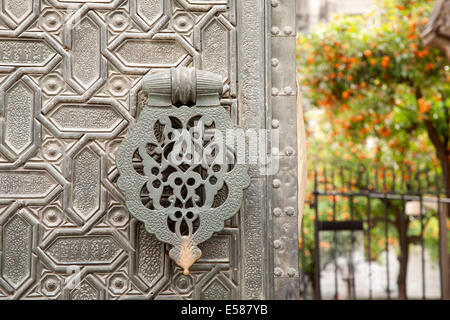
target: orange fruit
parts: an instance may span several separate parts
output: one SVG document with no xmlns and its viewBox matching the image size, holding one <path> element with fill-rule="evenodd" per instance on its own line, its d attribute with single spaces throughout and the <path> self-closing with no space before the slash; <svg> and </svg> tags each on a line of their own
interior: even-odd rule
<svg viewBox="0 0 450 320">
<path fill-rule="evenodd" d="M 342 98 L 344 99 L 348 99 L 349 97 L 349 93 L 346 91 L 345 90 L 342 94 Z"/>
</svg>

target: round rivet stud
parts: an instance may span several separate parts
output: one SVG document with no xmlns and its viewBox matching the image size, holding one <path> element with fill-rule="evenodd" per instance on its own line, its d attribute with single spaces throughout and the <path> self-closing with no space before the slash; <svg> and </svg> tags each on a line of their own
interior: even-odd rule
<svg viewBox="0 0 450 320">
<path fill-rule="evenodd" d="M 45 159 L 49 161 L 54 161 L 59 160 L 59 159 L 62 155 L 64 151 L 64 148 L 59 141 L 55 140 L 48 140 L 43 143 L 42 148 L 42 154 Z"/>
<path fill-rule="evenodd" d="M 179 292 L 185 294 L 183 293 L 187 293 L 192 287 L 194 283 L 194 281 L 192 277 L 191 276 L 187 276 L 183 274 L 179 274 L 175 279 L 174 281 L 175 285 L 175 289 Z"/>
<path fill-rule="evenodd" d="M 273 215 L 277 217 L 281 216 L 282 212 L 283 211 L 279 208 L 274 208 L 273 213 Z"/>
<path fill-rule="evenodd" d="M 278 179 L 274 179 L 272 184 L 273 186 L 273 188 L 279 188 L 281 185 L 281 181 Z"/>
<path fill-rule="evenodd" d="M 285 87 L 284 89 L 284 93 L 287 95 L 291 95 L 293 91 L 291 87 Z"/>
<path fill-rule="evenodd" d="M 109 212 L 108 213 L 108 219 L 111 224 L 116 227 L 123 227 L 129 220 L 129 215 L 127 211 L 124 207 L 120 206 L 116 206 L 112 208 L 111 208 Z"/>
<path fill-rule="evenodd" d="M 50 281 L 52 280 L 48 281 L 47 282 L 45 285 L 47 290 L 50 291 L 54 291 L 57 287 L 57 282 L 55 281 Z"/>
<path fill-rule="evenodd" d="M 271 61 L 273 67 L 277 67 L 279 64 L 279 60 L 277 58 L 273 58 Z"/>
<path fill-rule="evenodd" d="M 113 17 L 113 21 L 112 21 L 117 29 L 119 29 L 123 28 L 127 26 L 127 21 L 126 17 L 122 14 L 117 14 Z"/>
<path fill-rule="evenodd" d="M 182 17 L 179 21 L 179 25 L 183 27 L 187 25 L 187 21 L 183 18 Z"/>
<path fill-rule="evenodd" d="M 288 35 L 292 34 L 293 30 L 292 27 L 288 26 L 286 26 L 283 30 L 286 35 Z"/>
<path fill-rule="evenodd" d="M 278 277 L 282 276 L 283 273 L 281 268 L 277 267 L 275 268 L 274 269 L 274 274 L 277 278 Z"/>
<path fill-rule="evenodd" d="M 288 208 L 287 206 L 284 210 L 284 212 L 287 214 L 285 215 L 292 216 L 295 214 L 295 210 L 294 208 L 289 206 Z"/>
<path fill-rule="evenodd" d="M 124 281 L 121 279 L 117 279 L 114 281 L 114 285 L 119 289 L 120 289 L 124 287 Z"/>
<path fill-rule="evenodd" d="M 290 277 L 294 277 L 296 274 L 296 270 L 293 268 L 289 268 L 287 272 L 288 276 Z"/>
<path fill-rule="evenodd" d="M 273 243 L 275 249 L 280 249 L 282 245 L 280 240 L 275 240 L 274 243 L 274 245 Z"/>
<path fill-rule="evenodd" d="M 109 79 L 109 84 L 108 84 L 110 92 L 115 96 L 122 96 L 128 92 L 129 86 L 128 81 L 125 77 L 119 76 L 113 76 L 113 77 Z"/>
<path fill-rule="evenodd" d="M 194 23 L 190 15 L 186 13 L 181 12 L 173 16 L 172 21 L 174 29 L 179 32 L 186 32 L 190 31 L 193 27 Z"/>
<path fill-rule="evenodd" d="M 44 77 L 40 80 L 40 84 L 43 91 L 48 95 L 56 95 L 65 87 L 64 82 L 59 74 L 48 74 L 48 75 Z"/>
<path fill-rule="evenodd" d="M 130 18 L 122 11 L 113 11 L 107 18 L 107 22 L 109 26 L 113 31 L 118 32 L 124 31 L 129 25 L 130 23 Z"/>
<path fill-rule="evenodd" d="M 277 96 L 279 94 L 279 90 L 276 88 L 272 88 L 272 95 Z"/>
<path fill-rule="evenodd" d="M 185 289 L 187 288 L 189 284 L 188 280 L 184 279 L 180 279 L 178 282 L 178 287 L 181 289 Z"/>
<path fill-rule="evenodd" d="M 60 280 L 57 276 L 49 274 L 51 275 L 46 275 L 41 281 L 41 290 L 44 295 L 48 297 L 52 297 L 56 296 L 61 289 L 61 282 Z"/>
<path fill-rule="evenodd" d="M 49 32 L 53 32 L 58 30 L 62 25 L 62 18 L 58 12 L 56 11 L 50 10 L 46 10 L 43 14 L 39 19 L 41 26 L 45 31 Z"/>
<path fill-rule="evenodd" d="M 280 33 L 280 29 L 278 27 L 274 26 L 275 27 L 272 27 L 271 31 L 272 35 L 278 35 Z"/>
<path fill-rule="evenodd" d="M 279 120 L 275 119 L 273 119 L 272 122 L 272 128 L 275 129 L 279 128 Z"/>
<path fill-rule="evenodd" d="M 294 151 L 292 147 L 287 147 L 285 150 L 285 154 L 288 156 L 290 156 L 294 154 Z"/>
<path fill-rule="evenodd" d="M 124 293 L 128 288 L 128 281 L 126 277 L 121 273 L 114 275 L 109 279 L 109 288 L 112 292 L 112 293 L 116 295 L 120 295 Z"/>
<path fill-rule="evenodd" d="M 271 2 L 271 6 L 275 8 L 276 7 L 279 5 L 279 1 L 277 0 L 272 0 Z"/>
</svg>

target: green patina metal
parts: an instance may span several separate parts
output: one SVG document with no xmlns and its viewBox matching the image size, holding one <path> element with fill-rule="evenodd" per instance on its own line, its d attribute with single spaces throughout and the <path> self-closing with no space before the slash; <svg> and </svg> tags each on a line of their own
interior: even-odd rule
<svg viewBox="0 0 450 320">
<path fill-rule="evenodd" d="M 172 245 L 169 255 L 188 275 L 190 266 L 201 256 L 201 250 L 196 246 L 224 228 L 224 221 L 230 218 L 239 211 L 243 198 L 243 189 L 249 186 L 248 165 L 246 159 L 246 148 L 235 147 L 234 141 L 244 141 L 243 131 L 234 125 L 225 109 L 219 103 L 222 82 L 221 77 L 211 73 L 187 68 L 151 72 L 144 81 L 144 89 L 149 96 L 148 104 L 141 113 L 139 119 L 119 148 L 116 161 L 120 174 L 118 185 L 126 193 L 126 205 L 133 216 L 145 223 L 146 230 L 156 236 L 159 240 Z M 225 139 L 230 133 L 234 133 L 236 140 Z M 238 161 L 242 155 L 244 161 Z"/>
</svg>

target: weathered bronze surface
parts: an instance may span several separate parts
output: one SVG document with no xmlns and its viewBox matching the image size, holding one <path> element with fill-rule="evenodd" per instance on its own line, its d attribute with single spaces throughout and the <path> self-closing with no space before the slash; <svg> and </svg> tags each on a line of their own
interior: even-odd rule
<svg viewBox="0 0 450 320">
<path fill-rule="evenodd" d="M 297 178 L 295 59 L 295 0 L 5 0 L 0 3 L 0 299 L 235 299 L 294 298 L 298 297 Z M 225 228 L 197 246 L 202 253 L 187 275 L 168 257 L 170 248 L 146 231 L 144 225 L 130 214 L 125 204 L 125 196 L 117 184 L 119 173 L 116 164 L 117 147 L 129 136 L 136 119 L 156 116 L 146 111 L 149 96 L 142 90 L 143 78 L 154 70 L 166 70 L 177 66 L 191 67 L 219 74 L 223 78 L 220 107 L 203 110 L 225 117 L 245 130 L 261 130 L 280 135 L 280 146 L 271 146 L 271 139 L 261 146 L 263 154 L 279 159 L 280 171 L 266 175 L 264 165 L 250 165 L 250 185 L 244 192 L 241 210 L 223 224 Z M 159 116 L 163 116 L 171 107 L 160 106 Z M 185 97 L 185 104 L 198 99 L 198 95 Z"/>
</svg>

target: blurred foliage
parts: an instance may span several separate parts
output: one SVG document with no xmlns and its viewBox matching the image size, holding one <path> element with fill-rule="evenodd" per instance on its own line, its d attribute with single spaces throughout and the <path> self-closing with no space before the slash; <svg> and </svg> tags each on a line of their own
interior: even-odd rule
<svg viewBox="0 0 450 320">
<path fill-rule="evenodd" d="M 297 38 L 298 73 L 306 97 L 314 107 L 322 110 L 321 133 L 326 139 L 309 139 L 309 159 L 318 158 L 324 160 L 334 159 L 340 162 L 355 160 L 387 164 L 408 164 L 414 166 L 420 163 L 438 166 L 438 161 L 428 135 L 424 120 L 430 120 L 443 141 L 450 133 L 448 117 L 450 105 L 450 75 L 448 61 L 441 51 L 422 45 L 420 35 L 428 21 L 434 1 L 420 0 L 391 0 L 379 2 L 379 9 L 366 16 L 336 16 L 328 24 L 318 27 L 313 33 Z M 316 134 L 316 128 L 308 127 L 307 135 Z"/>
<path fill-rule="evenodd" d="M 373 173 L 368 181 L 385 180 L 384 187 L 374 186 L 365 186 L 368 190 L 375 189 L 388 192 L 396 187 L 397 191 L 405 186 L 414 189 L 413 184 L 421 184 L 425 178 L 420 176 L 413 177 L 411 173 L 428 168 L 437 175 L 442 176 L 443 161 L 450 162 L 450 156 L 445 159 L 437 157 L 437 149 L 442 147 L 450 155 L 449 126 L 450 94 L 450 79 L 449 62 L 441 51 L 423 45 L 420 36 L 430 17 L 435 1 L 425 0 L 380 0 L 375 11 L 363 16 L 334 16 L 331 21 L 318 27 L 312 33 L 297 36 L 298 75 L 304 99 L 309 103 L 305 113 L 307 137 L 309 172 L 307 202 L 315 202 L 312 192 L 315 166 L 320 163 L 353 167 L 378 165 L 381 170 Z M 385 207 L 382 200 L 372 199 L 371 212 L 374 222 L 370 229 L 370 249 L 368 243 L 368 233 L 364 232 L 366 257 L 381 262 L 387 245 L 395 250 L 399 258 L 403 254 L 400 249 L 399 234 L 401 225 L 402 203 L 398 201 L 388 201 L 389 212 L 387 227 L 384 220 Z M 326 201 L 320 200 L 320 220 L 334 220 L 367 219 L 367 199 L 329 196 Z M 423 222 L 406 219 L 405 223 L 408 244 L 418 243 L 418 235 L 423 231 L 425 245 L 430 251 L 433 258 L 438 259 L 438 240 L 439 228 L 436 212 L 428 212 Z M 304 265 L 306 273 L 313 276 L 314 234 L 314 209 L 306 206 L 303 220 L 304 238 L 299 244 L 306 258 Z M 317 175 L 318 182 L 325 182 L 325 189 L 330 188 L 324 178 L 323 170 L 319 168 Z M 350 191 L 355 186 L 350 180 L 341 192 Z M 322 248 L 332 247 L 332 243 L 325 241 L 318 244 Z M 439 137 L 438 145 L 429 138 L 432 133 Z M 345 178 L 337 177 L 335 183 L 344 185 Z"/>
</svg>

